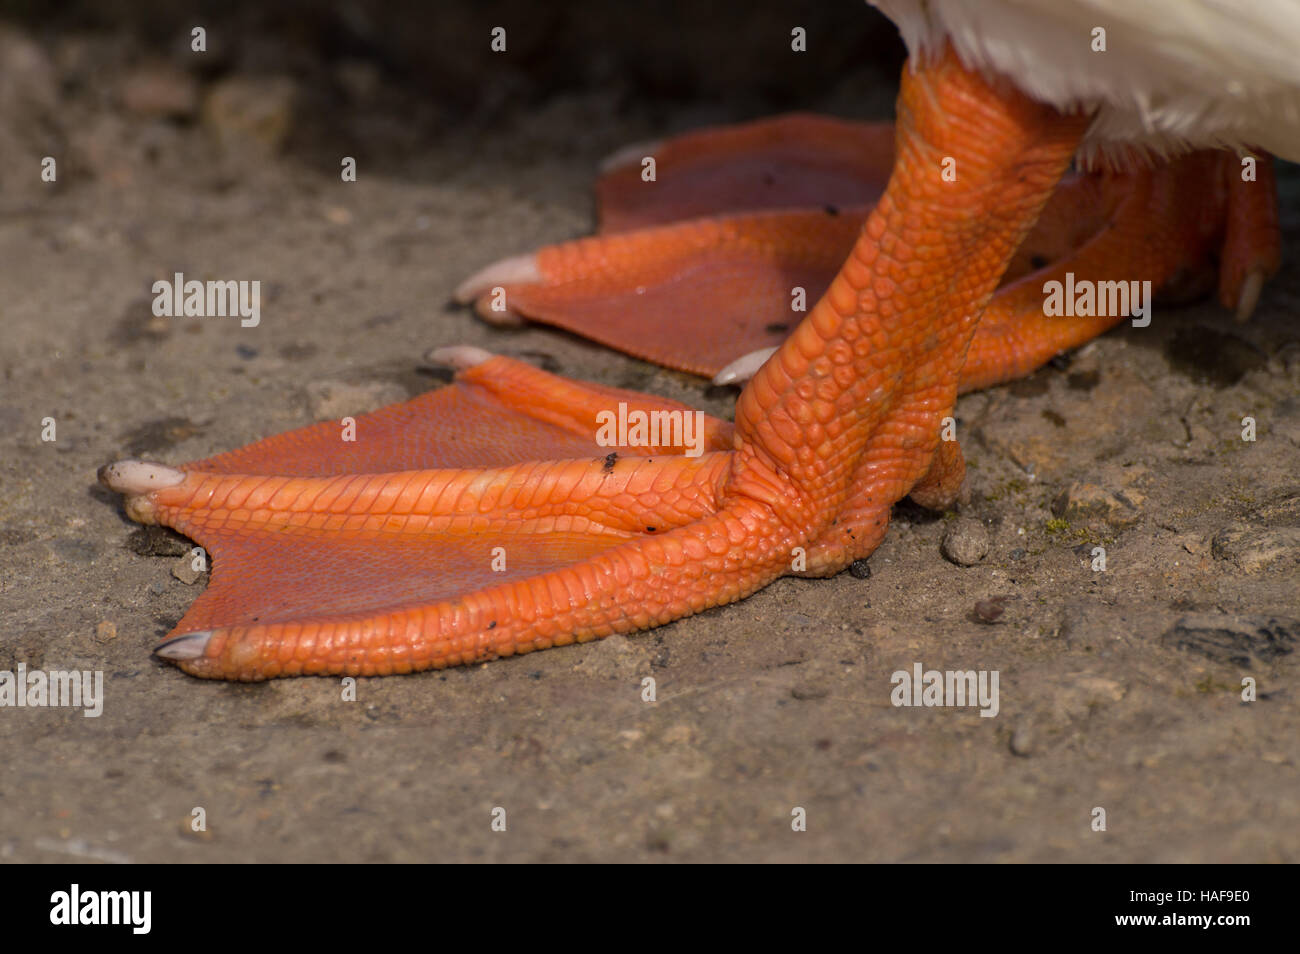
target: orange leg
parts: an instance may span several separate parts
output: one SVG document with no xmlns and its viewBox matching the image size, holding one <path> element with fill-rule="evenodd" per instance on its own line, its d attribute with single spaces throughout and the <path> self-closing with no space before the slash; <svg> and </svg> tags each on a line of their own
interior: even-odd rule
<svg viewBox="0 0 1300 954">
<path fill-rule="evenodd" d="M 130 461 L 105 468 L 103 481 L 129 495 L 128 512 L 189 532 L 214 555 L 213 584 L 158 652 L 194 675 L 247 680 L 308 673 L 383 674 L 465 663 L 641 629 L 741 598 L 791 570 L 796 548 L 811 550 L 824 573 L 877 544 L 891 505 L 913 489 L 941 497 L 961 459 L 950 450 L 938 455 L 940 421 L 953 407 L 963 364 L 981 312 L 1072 157 L 1088 120 L 1059 114 L 967 71 L 950 53 L 903 76 L 893 176 L 828 291 L 739 396 L 730 450 L 713 450 L 726 436 L 725 425 L 705 423 L 710 439 L 698 458 L 654 448 L 556 461 L 526 461 L 504 467 L 329 475 L 335 465 L 303 459 L 318 437 L 308 428 L 183 471 Z M 657 399 L 577 385 L 545 409 L 514 405 L 499 380 L 520 372 L 516 363 L 461 354 L 462 381 L 422 400 L 426 410 L 486 402 L 497 421 L 526 432 L 538 422 L 578 438 L 582 415 L 599 406 Z M 357 444 L 370 439 L 380 448 L 404 441 L 401 407 L 358 420 Z M 862 543 L 844 544 L 834 528 L 841 514 L 863 529 Z M 299 460 L 298 471 L 321 476 L 275 475 L 283 460 Z M 400 455 L 407 467 L 437 453 L 434 448 Z M 421 443 L 446 444 L 456 431 L 451 427 Z M 943 175 L 948 158 L 956 160 L 956 179 Z"/>
</svg>

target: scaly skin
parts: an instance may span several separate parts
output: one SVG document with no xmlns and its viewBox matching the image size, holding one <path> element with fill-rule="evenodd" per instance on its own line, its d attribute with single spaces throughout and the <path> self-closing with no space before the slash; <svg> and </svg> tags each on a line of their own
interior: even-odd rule
<svg viewBox="0 0 1300 954">
<path fill-rule="evenodd" d="M 798 550 L 807 550 L 811 573 L 830 573 L 869 553 L 883 536 L 892 504 L 914 489 L 934 502 L 950 495 L 960 478 L 960 453 L 951 445 L 939 454 L 939 423 L 953 408 L 961 370 L 981 312 L 1076 150 L 1088 120 L 1060 114 L 965 70 L 951 53 L 904 74 L 899 97 L 895 167 L 888 186 L 828 291 L 739 397 L 732 449 L 688 457 L 611 458 L 524 464 L 513 470 L 407 473 L 295 478 L 214 473 L 188 468 L 173 486 L 139 491 L 127 501 L 130 514 L 174 526 L 214 551 L 213 584 L 159 652 L 196 676 L 248 680 L 300 674 L 388 674 L 466 663 L 646 628 L 744 597 L 791 570 Z M 410 597 L 429 537 L 448 546 L 501 540 L 509 560 L 562 562 L 545 571 L 428 599 Z M 240 586 L 257 590 L 261 571 L 301 574 L 297 584 L 261 595 L 271 618 L 254 611 Z M 313 575 L 319 562 L 333 560 L 366 577 L 354 600 L 338 598 L 348 573 Z M 106 467 L 105 482 L 129 490 L 125 471 Z M 285 546 L 297 547 L 293 567 L 278 566 Z M 945 157 L 956 159 L 955 182 L 941 176 Z M 453 557 L 427 569 L 457 571 Z M 492 377 L 487 361 L 467 371 Z"/>
</svg>

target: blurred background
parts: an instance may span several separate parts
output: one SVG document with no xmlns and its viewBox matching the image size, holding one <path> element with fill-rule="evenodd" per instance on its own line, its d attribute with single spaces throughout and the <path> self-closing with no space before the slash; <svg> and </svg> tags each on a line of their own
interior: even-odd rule
<svg viewBox="0 0 1300 954">
<path fill-rule="evenodd" d="M 440 138 L 470 136 L 524 119 L 516 147 L 528 149 L 530 127 L 577 155 L 621 144 L 607 139 L 612 122 L 635 114 L 654 134 L 789 109 L 816 109 L 852 116 L 887 117 L 904 51 L 891 24 L 860 0 L 611 3 L 606 0 L 446 2 L 337 0 L 333 2 L 238 0 L 231 2 L 5 0 L 0 5 L 0 175 L 8 179 L 33 156 L 67 155 L 68 170 L 127 185 L 141 157 L 157 172 L 194 162 L 181 141 L 195 129 L 204 136 L 196 144 L 262 160 L 269 153 L 335 171 L 341 144 L 373 173 L 410 174 L 432 171 L 420 160 Z M 806 30 L 808 53 L 791 56 L 791 30 Z M 507 54 L 490 50 L 491 30 L 506 29 Z M 206 53 L 191 51 L 191 30 L 206 30 Z"/>
</svg>

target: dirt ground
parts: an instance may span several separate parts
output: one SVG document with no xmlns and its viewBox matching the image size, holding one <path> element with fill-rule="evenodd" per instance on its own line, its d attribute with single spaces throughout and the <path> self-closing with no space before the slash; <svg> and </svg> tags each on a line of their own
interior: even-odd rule
<svg viewBox="0 0 1300 954">
<path fill-rule="evenodd" d="M 149 653 L 206 584 L 186 574 L 183 542 L 143 535 L 94 479 L 100 464 L 130 454 L 179 464 L 315 420 L 359 413 L 443 383 L 418 357 L 432 346 L 465 342 L 538 362 L 569 376 L 668 395 L 729 418 L 735 394 L 548 330 L 500 331 L 445 303 L 458 280 L 494 259 L 591 230 L 591 170 L 618 145 L 712 121 L 748 117 L 789 100 L 701 95 L 636 102 L 611 87 L 540 92 L 464 119 L 361 55 L 321 61 L 335 103 L 313 86 L 229 59 L 219 70 L 187 70 L 175 44 L 151 59 L 148 36 L 0 25 L 0 146 L 5 152 L 0 204 L 0 668 L 102 670 L 106 697 L 99 719 L 68 709 L 0 708 L 0 859 L 8 861 L 1270 861 L 1300 861 L 1300 692 L 1296 687 L 1300 604 L 1300 168 L 1282 167 L 1285 264 L 1245 326 L 1212 303 L 1158 308 L 1149 329 L 1122 328 L 1024 381 L 964 397 L 957 408 L 971 499 L 952 515 L 901 505 L 866 579 L 782 580 L 748 600 L 646 633 L 462 669 L 358 682 L 356 702 L 343 701 L 336 678 L 234 685 L 194 680 Z M 149 286 L 173 273 L 262 280 L 262 323 L 154 318 Z M 1000 711 L 893 706 L 891 673 L 923 669 L 997 671 Z M 888 115 L 889 87 L 867 94 L 867 73 L 834 82 L 799 105 L 854 115 Z M 944 537 L 988 550 L 974 566 L 957 566 L 940 554 Z M 358 155 L 358 182 L 341 182 L 338 155 Z M 43 155 L 60 157 L 56 184 L 38 179 Z M 657 702 L 642 701 L 644 678 L 656 680 Z M 1243 702 L 1243 678 L 1255 679 L 1257 699 Z M 1256 440 L 1242 440 L 1243 417 L 1255 419 Z M 791 830 L 794 809 L 806 810 L 806 831 Z"/>
</svg>

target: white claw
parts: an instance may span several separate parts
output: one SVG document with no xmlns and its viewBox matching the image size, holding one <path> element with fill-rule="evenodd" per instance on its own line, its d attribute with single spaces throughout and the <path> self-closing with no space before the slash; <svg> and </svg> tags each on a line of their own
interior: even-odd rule
<svg viewBox="0 0 1300 954">
<path fill-rule="evenodd" d="M 165 641 L 155 648 L 154 654 L 170 660 L 191 660 L 201 658 L 205 653 L 207 645 L 212 635 L 212 631 L 194 631 Z"/>
<path fill-rule="evenodd" d="M 481 348 L 465 345 L 456 345 L 435 348 L 426 353 L 425 360 L 432 364 L 453 369 L 457 371 L 467 370 L 494 357 L 493 353 Z"/>
<path fill-rule="evenodd" d="M 159 463 L 127 459 L 106 465 L 98 470 L 98 478 L 103 485 L 117 492 L 132 496 L 142 495 L 153 491 L 175 486 L 183 482 L 186 476 L 185 472 Z"/>
<path fill-rule="evenodd" d="M 742 384 L 754 376 L 779 348 L 769 347 L 752 352 L 737 359 L 726 366 L 713 377 L 712 384 L 717 385 Z"/>
<path fill-rule="evenodd" d="M 470 304 L 483 293 L 497 286 L 536 283 L 543 281 L 535 253 L 528 253 L 500 260 L 480 270 L 461 283 L 454 292 L 454 299 L 461 304 Z"/>
<path fill-rule="evenodd" d="M 1264 272 L 1258 268 L 1249 272 L 1242 286 L 1235 314 L 1235 318 L 1238 323 L 1243 323 L 1249 320 L 1257 305 L 1261 295 L 1265 279 Z"/>
<path fill-rule="evenodd" d="M 618 149 L 599 162 L 598 169 L 599 173 L 603 175 L 613 172 L 620 168 L 631 165 L 639 165 L 645 157 L 653 155 L 664 146 L 664 140 L 652 140 L 627 145 Z"/>
</svg>

